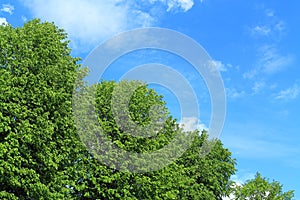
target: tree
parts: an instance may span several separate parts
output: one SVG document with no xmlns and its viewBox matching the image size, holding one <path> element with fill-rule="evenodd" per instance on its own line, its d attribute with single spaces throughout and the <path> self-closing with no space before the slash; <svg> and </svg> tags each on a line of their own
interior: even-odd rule
<svg viewBox="0 0 300 200">
<path fill-rule="evenodd" d="M 208 141 L 205 131 L 200 135 L 198 131 L 187 133 L 178 127 L 176 120 L 171 117 L 167 111 L 162 96 L 157 94 L 154 90 L 148 89 L 146 85 L 139 82 L 130 82 L 124 81 L 117 83 L 113 81 L 103 81 L 97 86 L 96 105 L 100 123 L 109 137 L 123 148 L 129 151 L 134 151 L 139 152 L 156 150 L 171 142 L 177 133 L 182 135 L 184 141 L 188 134 L 194 137 L 191 147 L 178 159 L 173 163 L 157 171 L 140 174 L 130 174 L 129 184 L 132 188 L 130 193 L 135 195 L 135 197 L 139 199 L 221 199 L 223 195 L 227 194 L 230 183 L 229 178 L 235 171 L 234 165 L 236 161 L 231 158 L 231 154 L 227 149 L 223 148 L 220 141 L 213 142 L 213 147 L 211 151 L 208 155 L 201 157 L 201 153 L 203 144 Z M 129 136 L 124 129 L 120 129 L 114 119 L 113 113 L 111 109 L 111 101 L 115 87 L 119 87 L 123 90 L 120 94 L 124 94 L 128 92 L 129 88 L 137 88 L 131 96 L 128 115 L 136 122 L 142 125 L 149 123 L 149 116 L 148 114 L 152 107 L 162 107 L 163 112 L 154 114 L 157 116 L 164 117 L 165 125 L 161 131 L 154 137 L 146 138 L 141 138 Z M 122 95 L 117 97 L 122 100 Z M 148 128 L 147 131 L 155 131 Z M 121 104 L 121 100 L 117 102 Z M 118 110 L 123 111 L 124 109 Z"/>
<path fill-rule="evenodd" d="M 73 83 L 79 67 L 76 63 L 79 59 L 71 57 L 66 34 L 51 23 L 41 23 L 38 19 L 25 23 L 24 27 L 14 28 L 9 25 L 0 27 L 0 143 L 0 199 L 32 199 L 47 198 L 54 199 L 66 198 L 70 190 L 67 186 L 72 182 L 71 174 L 66 173 L 68 168 L 78 159 L 79 152 L 83 151 L 83 146 L 79 141 L 73 125 L 71 104 Z"/>
<path fill-rule="evenodd" d="M 235 171 L 235 160 L 231 158 L 231 154 L 229 150 L 223 147 L 220 141 L 209 141 L 206 133 L 192 132 L 183 131 L 167 110 L 163 97 L 139 81 L 125 81 L 117 83 L 113 81 L 104 81 L 92 86 L 85 85 L 83 78 L 88 70 L 77 63 L 79 58 L 73 58 L 70 54 L 71 50 L 68 46 L 67 34 L 52 23 L 33 20 L 25 23 L 23 27 L 0 26 L 0 178 L 0 199 L 210 199 L 220 199 L 229 193 L 230 177 Z M 96 130 L 94 124 L 85 124 L 81 127 L 76 126 L 72 102 L 77 95 L 93 89 L 97 92 L 92 96 L 88 96 L 95 106 L 95 116 L 102 130 L 102 134 L 121 149 L 139 153 L 156 151 L 171 143 L 173 138 L 178 137 L 180 142 L 171 145 L 171 154 L 183 148 L 188 137 L 193 139 L 190 147 L 177 159 L 160 169 L 155 171 L 132 172 L 124 170 L 117 170 L 127 166 L 136 167 L 142 163 L 125 163 L 118 166 L 109 165 L 96 158 L 105 153 L 102 149 L 84 142 L 86 138 L 78 134 L 80 128 L 87 132 Z M 203 147 L 208 144 L 212 146 L 211 151 L 206 155 L 202 157 Z M 155 164 L 159 166 L 167 159 L 168 155 Z M 126 95 L 128 88 L 132 93 L 129 99 Z M 79 83 L 79 88 L 75 87 L 73 83 Z M 140 137 L 140 133 L 145 134 L 146 138 Z M 86 102 L 82 102 L 79 106 L 84 106 Z M 151 162 L 150 158 L 142 162 Z M 111 164 L 119 164 L 111 160 Z M 116 106 L 111 105 L 114 100 Z M 85 109 L 83 113 L 90 111 Z"/>
<path fill-rule="evenodd" d="M 78 136 L 72 115 L 72 98 L 74 86 L 78 74 L 84 75 L 86 69 L 77 64 L 78 58 L 71 57 L 66 34 L 52 23 L 42 23 L 38 20 L 33 20 L 24 24 L 24 27 L 14 28 L 9 25 L 0 27 L 0 150 L 0 199 L 132 199 L 171 199 L 180 198 L 207 199 L 217 199 L 226 190 L 228 177 L 234 172 L 234 163 L 230 156 L 230 152 L 222 147 L 220 141 L 207 158 L 198 156 L 201 144 L 208 139 L 205 134 L 200 135 L 196 132 L 187 134 L 181 130 L 175 120 L 169 114 L 161 96 L 141 83 L 134 92 L 130 100 L 130 112 L 120 117 L 129 117 L 142 126 L 152 123 L 149 117 L 150 112 L 157 116 L 156 121 L 164 120 L 166 123 L 157 136 L 148 138 L 133 137 L 126 134 L 133 124 L 124 124 L 120 129 L 112 115 L 113 111 L 109 103 L 112 97 L 112 92 L 118 85 L 121 90 L 128 88 L 136 87 L 137 82 L 103 82 L 91 87 L 96 87 L 96 106 L 99 122 L 108 138 L 121 148 L 137 152 L 155 151 L 170 142 L 178 133 L 184 140 L 187 135 L 193 135 L 195 139 L 193 146 L 182 158 L 158 171 L 139 173 L 122 172 L 101 163 L 85 147 Z M 150 135 L 158 130 L 145 129 Z M 152 106 L 157 106 L 162 109 L 151 109 Z M 216 170 L 214 164 L 220 167 Z M 223 177 L 220 182 L 217 177 Z M 123 105 L 121 101 L 117 105 Z"/>
<path fill-rule="evenodd" d="M 87 198 L 104 198 L 117 199 L 121 198 L 138 199 L 220 199 L 227 194 L 230 183 L 229 179 L 235 170 L 234 166 L 235 162 L 231 157 L 231 153 L 227 149 L 223 148 L 220 141 L 215 142 L 211 152 L 206 157 L 200 157 L 203 144 L 208 141 L 205 132 L 201 134 L 197 131 L 188 133 L 180 129 L 175 119 L 172 118 L 167 111 L 162 96 L 157 94 L 154 90 L 147 88 L 147 85 L 137 81 L 122 81 L 118 83 L 111 81 L 106 81 L 102 80 L 96 87 L 96 112 L 99 117 L 99 123 L 106 137 L 120 148 L 136 152 L 145 152 L 158 150 L 172 141 L 176 134 L 181 134 L 182 140 L 186 139 L 190 135 L 194 137 L 191 147 L 178 159 L 171 164 L 157 171 L 151 171 L 144 173 L 132 173 L 124 171 L 114 171 L 109 179 L 110 183 L 106 191 L 100 194 L 98 189 L 103 178 L 93 171 L 93 177 L 87 177 L 82 180 L 87 186 L 81 193 Z M 154 112 L 154 119 L 164 118 L 165 126 L 154 136 L 152 136 L 155 130 L 150 128 L 144 130 L 146 135 L 151 135 L 147 138 L 141 137 L 136 137 L 129 134 L 128 130 L 132 131 L 134 128 L 131 123 L 117 124 L 116 115 L 120 118 L 126 119 L 127 123 L 129 117 L 135 122 L 141 126 L 145 126 L 151 122 L 149 112 Z M 83 131 L 88 139 L 91 132 L 95 131 L 92 123 L 88 120 L 85 121 L 86 115 L 79 112 L 80 119 L 84 121 L 83 126 Z M 114 95 L 116 95 L 116 100 L 120 108 L 113 111 L 112 100 Z M 128 105 L 124 96 L 134 90 Z M 95 143 L 90 144 L 90 138 L 87 142 L 87 146 L 95 148 Z M 79 105 L 84 104 L 86 100 L 79 97 L 82 101 Z M 98 180 L 93 182 L 89 180 L 96 177 Z M 115 166 L 121 163 L 110 163 Z M 162 109 L 152 110 L 153 107 Z M 129 108 L 127 113 L 126 109 L 123 105 Z M 86 112 L 90 115 L 90 109 Z M 176 147 L 181 148 L 179 143 Z M 85 124 L 90 124 L 86 128 Z M 117 94 L 113 93 L 117 90 Z"/>
<path fill-rule="evenodd" d="M 263 177 L 258 173 L 257 173 L 254 179 L 248 181 L 244 184 L 240 186 L 236 186 L 234 189 L 234 194 L 235 198 L 233 199 L 240 200 L 250 199 L 257 200 L 289 200 L 293 199 L 294 196 L 293 191 L 283 192 L 282 190 L 282 186 L 279 182 L 275 181 L 269 182 L 269 180 Z"/>
</svg>

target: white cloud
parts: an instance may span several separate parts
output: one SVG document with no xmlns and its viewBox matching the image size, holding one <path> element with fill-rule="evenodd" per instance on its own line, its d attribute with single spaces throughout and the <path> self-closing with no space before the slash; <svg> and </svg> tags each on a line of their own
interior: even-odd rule
<svg viewBox="0 0 300 200">
<path fill-rule="evenodd" d="M 262 81 L 258 81 L 256 82 L 255 82 L 252 88 L 253 93 L 256 94 L 260 92 L 266 87 L 266 83 Z"/>
<path fill-rule="evenodd" d="M 243 97 L 245 95 L 245 91 L 238 91 L 234 88 L 226 88 L 226 96 L 233 99 Z"/>
<path fill-rule="evenodd" d="M 63 0 L 53 0 L 49 1 L 45 0 L 20 0 L 24 5 L 29 8 L 34 16 L 47 21 L 53 21 L 60 27 L 64 28 L 68 34 L 72 42 L 72 48 L 78 51 L 86 52 L 104 40 L 107 39 L 117 33 L 131 29 L 136 28 L 151 26 L 156 24 L 160 15 L 161 10 L 153 7 L 166 7 L 167 11 L 188 11 L 193 5 L 193 0 L 146 0 L 142 1 L 130 0 L 108 0 L 104 1 L 92 0 Z M 159 4 L 154 5 L 155 2 Z"/>
<path fill-rule="evenodd" d="M 153 22 L 155 18 L 140 10 L 131 9 L 127 4 L 120 1 L 109 0 L 105 1 L 91 0 L 84 1 L 80 0 L 64 0 L 66 1 L 56 0 L 49 1 L 45 0 L 23 0 L 24 5 L 30 9 L 34 16 L 49 21 L 54 21 L 59 26 L 65 29 L 73 43 L 72 44 L 77 51 L 81 48 L 87 48 L 81 50 L 86 51 L 111 36 L 119 32 L 137 27 L 150 26 Z"/>
<path fill-rule="evenodd" d="M 252 30 L 252 34 L 254 35 L 258 35 L 267 36 L 271 33 L 271 29 L 269 27 L 265 26 L 255 26 Z"/>
<path fill-rule="evenodd" d="M 202 129 L 203 130 L 208 130 L 208 129 L 205 124 L 201 123 L 200 120 L 194 117 L 184 117 L 181 121 L 180 123 L 180 127 L 184 129 L 184 131 L 190 131 L 199 130 L 201 134 Z"/>
<path fill-rule="evenodd" d="M 243 73 L 243 78 L 246 79 L 251 79 L 256 76 L 254 75 L 257 75 L 257 71 L 258 71 L 256 67 L 255 69 L 253 69 L 250 71 Z"/>
<path fill-rule="evenodd" d="M 274 11 L 269 9 L 265 9 L 264 13 L 266 17 L 262 18 L 265 20 L 259 20 L 261 21 L 257 24 L 259 25 L 255 25 L 250 28 L 250 34 L 255 37 L 267 37 L 272 40 L 280 40 L 282 36 L 286 29 L 286 23 L 282 20 L 278 19 L 280 18 L 276 16 Z"/>
<path fill-rule="evenodd" d="M 167 4 L 168 6 L 167 12 L 168 11 L 175 9 L 179 9 L 178 8 L 186 12 L 187 11 L 192 8 L 194 4 L 193 0 L 169 0 Z"/>
<path fill-rule="evenodd" d="M 2 8 L 0 10 L 3 12 L 9 13 L 11 16 L 13 14 L 14 6 L 13 6 L 9 4 L 2 4 Z"/>
<path fill-rule="evenodd" d="M 274 11 L 270 9 L 266 9 L 265 12 L 266 16 L 269 17 L 274 17 L 275 15 Z"/>
<path fill-rule="evenodd" d="M 222 61 L 214 60 L 213 60 L 212 63 L 215 68 L 219 71 L 222 72 L 227 71 L 227 67 L 226 66 L 230 67 L 232 65 L 229 64 L 225 66 L 226 65 L 221 62 Z"/>
<path fill-rule="evenodd" d="M 252 93 L 253 95 L 258 94 L 265 91 L 270 90 L 275 90 L 273 89 L 277 88 L 277 84 L 275 83 L 269 84 L 271 83 L 266 82 L 263 80 L 258 80 L 256 81 L 255 81 L 252 87 Z"/>
<path fill-rule="evenodd" d="M 268 74 L 274 73 L 282 70 L 283 69 L 292 62 L 292 56 L 288 55 L 281 55 L 278 51 L 274 45 L 264 45 L 266 46 L 262 46 L 259 50 L 261 54 L 260 62 L 262 69 L 262 71 Z"/>
<path fill-rule="evenodd" d="M 251 79 L 257 76 L 262 75 L 269 75 L 280 71 L 285 69 L 289 65 L 290 65 L 293 60 L 293 56 L 287 54 L 283 54 L 279 51 L 277 47 L 283 36 L 287 27 L 286 23 L 277 16 L 276 16 L 274 11 L 270 9 L 265 9 L 264 12 L 265 17 L 263 17 L 258 24 L 253 26 L 249 29 L 250 31 L 250 35 L 257 39 L 260 39 L 258 44 L 259 48 L 257 50 L 257 61 L 256 65 L 252 70 L 247 72 L 243 74 L 243 77 Z M 263 41 L 263 43 L 259 42 Z"/>
<path fill-rule="evenodd" d="M 271 24 L 257 25 L 251 28 L 250 30 L 251 36 L 258 38 L 259 37 L 267 37 L 272 40 L 277 41 L 279 41 L 281 38 L 286 29 L 286 23 L 283 21 L 281 20 Z"/>
<path fill-rule="evenodd" d="M 285 22 L 281 20 L 282 21 L 277 22 L 274 27 L 274 29 L 280 33 L 284 32 L 286 28 L 286 23 Z"/>
<path fill-rule="evenodd" d="M 293 56 L 289 55 L 282 55 L 279 51 L 275 46 L 276 45 L 263 45 L 265 46 L 261 46 L 258 50 L 258 56 L 259 56 L 256 68 L 250 71 L 243 74 L 243 77 L 251 79 L 258 75 L 264 74 L 265 75 L 270 75 L 281 71 L 285 69 L 293 62 Z"/>
<path fill-rule="evenodd" d="M 6 19 L 7 18 L 0 17 L 0 26 L 3 25 L 8 25 L 8 23 Z"/>
<path fill-rule="evenodd" d="M 27 21 L 27 18 L 25 16 L 21 16 L 22 21 L 25 22 Z"/>
<path fill-rule="evenodd" d="M 209 69 L 210 73 L 215 76 L 219 76 L 221 72 L 227 72 L 228 70 L 233 68 L 232 64 L 228 63 L 229 64 L 225 64 L 221 61 L 217 60 L 210 60 L 206 63 L 205 67 Z M 236 66 L 234 69 L 238 70 L 238 69 Z"/>
<path fill-rule="evenodd" d="M 282 100 L 291 100 L 295 99 L 299 96 L 300 88 L 296 83 L 295 85 L 287 89 L 280 91 L 275 97 L 275 99 Z"/>
<path fill-rule="evenodd" d="M 149 2 L 153 4 L 154 3 L 159 2 L 166 6 L 167 6 L 167 11 L 178 11 L 178 10 L 186 12 L 187 11 L 193 7 L 194 3 L 194 1 L 192 0 L 149 0 Z M 201 1 L 200 1 L 201 3 L 203 2 Z"/>
</svg>

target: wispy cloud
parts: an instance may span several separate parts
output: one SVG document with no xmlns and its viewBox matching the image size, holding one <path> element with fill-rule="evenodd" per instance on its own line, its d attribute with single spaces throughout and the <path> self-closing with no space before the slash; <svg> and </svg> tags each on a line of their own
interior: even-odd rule
<svg viewBox="0 0 300 200">
<path fill-rule="evenodd" d="M 261 57 L 259 61 L 259 65 L 260 65 L 263 72 L 267 74 L 275 73 L 276 72 L 280 71 L 290 64 L 292 64 L 291 63 L 293 59 L 291 55 L 282 55 L 274 45 L 265 45 L 260 48 L 259 51 L 261 53 Z"/>
<path fill-rule="evenodd" d="M 165 12 L 170 11 L 187 11 L 194 5 L 193 0 L 147 0 L 143 1 L 127 0 L 105 0 L 107 1 L 89 0 L 84 1 L 80 0 L 67 0 L 63 1 L 59 0 L 54 0 L 50 1 L 44 0 L 20 0 L 24 5 L 29 8 L 34 16 L 49 21 L 54 21 L 59 26 L 65 29 L 69 36 L 72 42 L 72 48 L 83 52 L 95 47 L 99 43 L 117 33 L 134 28 L 152 26 L 156 24 L 161 14 L 161 8 L 165 7 Z M 156 7 L 161 7 L 160 9 Z"/>
<path fill-rule="evenodd" d="M 269 83 L 264 80 L 259 80 L 255 81 L 252 87 L 252 93 L 253 95 L 261 93 L 266 91 L 267 90 L 275 90 L 273 89 L 277 88 L 277 84 L 274 83 L 272 84 Z"/>
<path fill-rule="evenodd" d="M 1 7 L 0 11 L 8 13 L 11 15 L 13 14 L 14 6 L 9 4 L 2 4 L 2 9 Z"/>
<path fill-rule="evenodd" d="M 286 27 L 286 23 L 282 20 L 278 21 L 274 26 L 274 30 L 280 32 L 278 33 L 283 33 L 285 31 Z"/>
<path fill-rule="evenodd" d="M 27 21 L 27 18 L 25 16 L 21 16 L 22 21 L 25 22 Z"/>
<path fill-rule="evenodd" d="M 258 81 L 256 82 L 255 82 L 252 88 L 253 93 L 255 94 L 259 93 L 266 87 L 266 83 L 263 81 Z"/>
<path fill-rule="evenodd" d="M 243 91 L 238 91 L 237 89 L 233 88 L 226 88 L 226 96 L 229 98 L 235 99 L 238 98 L 245 96 L 246 92 L 245 94 L 245 91 L 241 90 Z"/>
<path fill-rule="evenodd" d="M 167 4 L 168 4 L 168 11 L 179 8 L 180 9 L 181 9 L 186 12 L 187 11 L 192 8 L 194 4 L 193 0 L 169 0 Z"/>
<path fill-rule="evenodd" d="M 274 17 L 275 15 L 275 14 L 274 10 L 270 9 L 266 9 L 265 12 L 266 16 L 269 17 Z"/>
<path fill-rule="evenodd" d="M 254 27 L 251 31 L 252 31 L 252 35 L 258 35 L 267 36 L 271 33 L 271 29 L 267 26 L 265 26 L 265 25 L 261 26 L 258 25 Z"/>
<path fill-rule="evenodd" d="M 230 149 L 231 149 L 237 154 L 242 157 L 247 158 L 276 158 L 276 159 L 280 158 L 284 158 L 288 159 L 293 155 L 298 155 L 299 153 L 299 149 L 295 146 L 291 146 L 282 141 L 274 140 L 271 138 L 252 138 L 245 136 L 227 136 L 226 141 L 227 139 L 227 146 L 228 144 Z"/>
<path fill-rule="evenodd" d="M 295 85 L 291 87 L 284 90 L 281 90 L 275 97 L 275 99 L 282 100 L 292 100 L 296 99 L 299 95 L 300 91 L 300 86 L 296 84 Z"/>
<path fill-rule="evenodd" d="M 275 11 L 271 9 L 267 9 L 263 8 L 264 10 L 261 17 L 260 21 L 253 25 L 249 28 L 250 35 L 254 40 L 257 46 L 256 51 L 256 57 L 257 61 L 252 69 L 243 74 L 243 78 L 251 79 L 259 77 L 271 75 L 286 69 L 294 60 L 293 55 L 286 53 L 282 53 L 278 47 L 282 39 L 286 32 L 287 28 L 287 24 L 281 19 L 276 15 Z"/>
<path fill-rule="evenodd" d="M 293 56 L 291 55 L 282 55 L 276 47 L 275 45 L 262 45 L 258 50 L 258 61 L 256 67 L 250 71 L 243 74 L 244 79 L 245 78 L 254 78 L 255 76 L 263 74 L 264 75 L 270 75 L 281 71 L 285 69 L 293 62 Z"/>
<path fill-rule="evenodd" d="M 192 0 L 149 0 L 149 2 L 153 4 L 153 3 L 158 2 L 162 3 L 163 5 L 167 6 L 167 11 L 178 11 L 178 10 L 186 12 L 187 11 L 193 7 L 194 3 L 194 1 Z"/>
<path fill-rule="evenodd" d="M 286 23 L 282 20 L 280 20 L 275 23 L 270 24 L 266 24 L 254 25 L 254 26 L 250 28 L 250 35 L 256 38 L 266 38 L 266 37 L 272 40 L 280 40 L 282 35 L 285 33 L 286 27 Z"/>
<path fill-rule="evenodd" d="M 229 67 L 233 67 L 229 64 L 226 65 L 220 61 L 216 60 L 214 60 L 213 59 L 212 64 L 218 71 L 223 72 L 227 71 L 228 66 Z"/>
<path fill-rule="evenodd" d="M 262 37 L 264 38 L 268 37 L 270 39 L 279 41 L 284 32 L 285 33 L 287 26 L 285 22 L 278 17 L 272 9 L 266 9 L 264 10 L 264 14 L 261 18 L 263 19 L 260 22 L 254 25 L 250 26 L 249 31 L 250 29 L 250 35 L 256 38 Z"/>
<path fill-rule="evenodd" d="M 6 19 L 7 18 L 0 17 L 0 26 L 5 25 L 9 24 L 8 23 Z"/>
</svg>

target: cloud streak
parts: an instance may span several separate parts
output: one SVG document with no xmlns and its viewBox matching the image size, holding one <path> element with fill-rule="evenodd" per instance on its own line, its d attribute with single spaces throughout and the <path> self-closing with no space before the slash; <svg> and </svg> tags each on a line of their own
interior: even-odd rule
<svg viewBox="0 0 300 200">
<path fill-rule="evenodd" d="M 260 26 L 259 25 L 255 26 L 252 30 L 252 35 L 258 35 L 267 36 L 271 33 L 271 29 L 267 26 Z"/>
<path fill-rule="evenodd" d="M 284 90 L 281 90 L 275 97 L 275 99 L 280 100 L 284 100 L 289 101 L 287 100 L 292 100 L 296 99 L 299 95 L 300 91 L 300 89 L 299 85 L 295 84 L 295 85 L 291 87 Z"/>
<path fill-rule="evenodd" d="M 243 74 L 243 77 L 247 79 L 252 79 L 264 75 L 262 76 L 270 75 L 274 74 L 283 70 L 292 63 L 294 59 L 292 55 L 288 54 L 283 54 L 279 51 L 278 46 L 279 42 L 281 41 L 282 37 L 286 31 L 287 27 L 286 23 L 277 16 L 276 16 L 274 11 L 270 9 L 265 9 L 262 18 L 263 20 L 250 28 L 250 36 L 254 38 L 258 44 L 259 47 L 256 49 L 257 57 L 257 61 L 253 69 Z"/>
<path fill-rule="evenodd" d="M 239 97 L 244 97 L 246 95 L 245 91 L 238 91 L 237 89 L 233 88 L 226 88 L 226 96 L 232 99 L 241 98 Z"/>
<path fill-rule="evenodd" d="M 269 74 L 275 73 L 282 70 L 283 69 L 293 61 L 292 56 L 288 55 L 281 55 L 278 51 L 274 45 L 265 45 L 260 48 L 259 51 L 261 53 L 261 57 L 259 61 L 261 68 L 262 72 Z"/>
<path fill-rule="evenodd" d="M 297 147 L 288 145 L 289 144 L 285 144 L 281 141 L 274 141 L 271 139 L 259 139 L 246 137 L 236 136 L 231 136 L 227 138 L 229 147 L 235 151 L 239 156 L 246 158 L 259 158 L 263 159 L 274 158 L 287 158 L 292 156 L 293 155 L 297 155 L 299 154 L 299 150 Z"/>
<path fill-rule="evenodd" d="M 243 77 L 251 79 L 259 75 L 271 75 L 286 69 L 293 61 L 294 60 L 292 55 L 282 55 L 276 47 L 275 45 L 262 45 L 258 50 L 258 54 L 259 56 L 258 61 L 256 67 L 252 70 L 243 74 Z"/>
<path fill-rule="evenodd" d="M 252 88 L 253 93 L 256 94 L 260 93 L 265 87 L 266 89 L 266 83 L 263 81 L 259 81 L 255 82 Z"/>
</svg>

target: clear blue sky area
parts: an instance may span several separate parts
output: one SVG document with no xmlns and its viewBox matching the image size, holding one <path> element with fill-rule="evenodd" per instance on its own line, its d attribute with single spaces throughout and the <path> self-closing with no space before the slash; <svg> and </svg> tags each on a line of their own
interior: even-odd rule
<svg viewBox="0 0 300 200">
<path fill-rule="evenodd" d="M 253 177 L 258 170 L 262 175 L 280 182 L 284 185 L 284 190 L 295 189 L 296 199 L 300 199 L 300 95 L 300 1 L 258 0 L 241 1 L 235 0 L 114 0 L 101 1 L 89 0 L 84 1 L 76 0 L 0 0 L 0 23 L 8 23 L 14 26 L 22 26 L 25 22 L 34 18 L 55 22 L 58 26 L 64 28 L 68 34 L 71 41 L 72 55 L 84 58 L 99 44 L 117 33 L 135 28 L 148 27 L 161 27 L 176 30 L 192 38 L 204 47 L 214 61 L 222 76 L 226 91 L 227 101 L 227 113 L 223 131 L 220 138 L 226 147 L 230 149 L 237 161 L 238 173 L 231 179 L 242 182 Z M 193 77 L 194 72 L 185 61 L 165 52 L 141 51 L 116 61 L 104 75 L 105 79 L 117 79 L 132 66 L 150 62 L 160 63 L 173 67 L 188 78 L 195 89 L 199 100 L 201 114 L 200 119 L 202 126 L 208 127 L 210 122 L 210 97 L 204 82 L 200 77 Z M 157 89 L 165 94 L 167 103 L 173 115 L 180 118 L 180 108 L 175 96 L 162 88 Z"/>
</svg>

